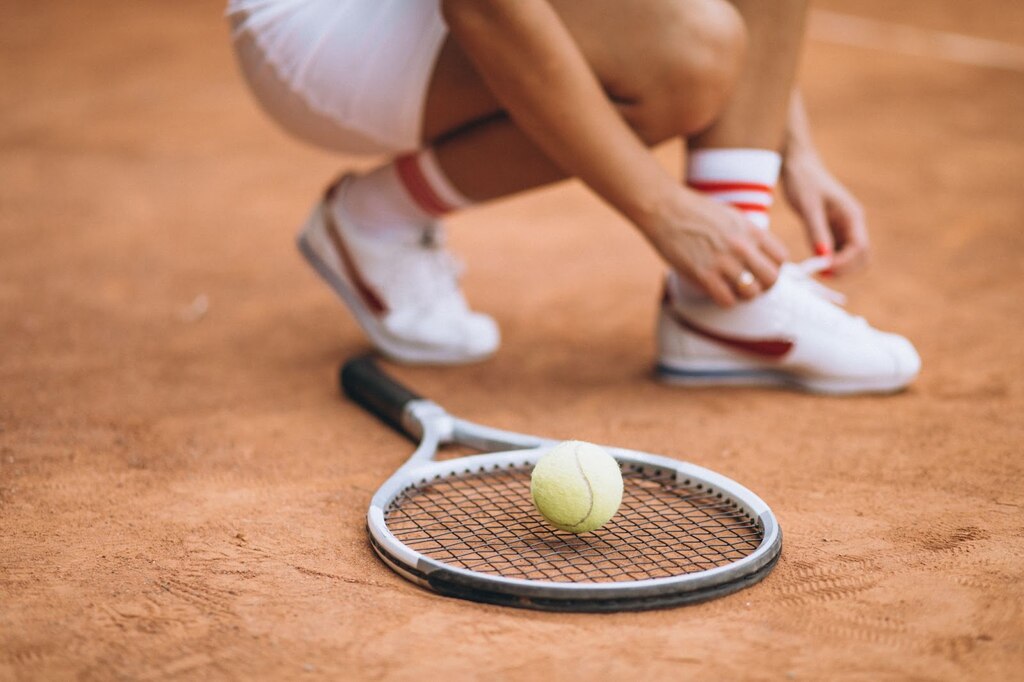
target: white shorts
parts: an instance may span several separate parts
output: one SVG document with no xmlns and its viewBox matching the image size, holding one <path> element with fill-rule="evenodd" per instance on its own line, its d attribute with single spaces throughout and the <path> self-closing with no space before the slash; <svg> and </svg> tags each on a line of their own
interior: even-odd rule
<svg viewBox="0 0 1024 682">
<path fill-rule="evenodd" d="M 289 132 L 316 145 L 348 153 L 402 152 L 420 148 L 424 101 L 434 64 L 447 33 L 438 0 L 229 0 L 227 14 L 232 26 L 235 50 L 245 78 L 264 109 Z"/>
</svg>

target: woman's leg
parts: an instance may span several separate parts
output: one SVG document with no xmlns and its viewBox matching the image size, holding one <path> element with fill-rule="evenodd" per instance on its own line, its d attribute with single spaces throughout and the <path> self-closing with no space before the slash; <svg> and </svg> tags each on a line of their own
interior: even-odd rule
<svg viewBox="0 0 1024 682">
<path fill-rule="evenodd" d="M 742 21 L 730 5 L 721 0 L 551 0 L 555 8 L 624 118 L 645 141 L 652 145 L 676 136 L 693 134 L 708 126 L 725 106 L 741 65 L 744 40 Z M 556 181 L 566 177 L 503 113 L 501 107 L 456 43 L 450 39 L 442 49 L 427 93 L 423 127 L 425 144 L 431 145 L 442 169 L 455 187 L 472 200 L 489 200 Z"/>
<path fill-rule="evenodd" d="M 747 51 L 741 74 L 726 105 L 710 126 L 689 138 L 685 174 L 687 183 L 693 188 L 744 213 L 754 224 L 763 229 L 769 228 L 769 214 L 781 166 L 780 150 L 802 44 L 808 1 L 804 0 L 729 0 L 743 18 L 747 35 Z M 696 298 L 702 298 L 705 292 L 686 281 L 679 281 L 678 290 Z M 748 289 L 760 294 L 761 287 L 750 277 Z"/>
<path fill-rule="evenodd" d="M 690 186 L 742 211 L 758 226 L 767 229 L 769 222 L 769 211 L 781 165 L 780 152 L 802 44 L 808 1 L 804 0 L 730 0 L 742 16 L 747 27 L 748 46 L 744 68 L 727 104 L 712 125 L 689 139 L 686 178 Z"/>
<path fill-rule="evenodd" d="M 307 230 L 311 238 L 339 233 L 333 249 L 328 239 L 318 239 L 317 253 L 336 251 L 330 280 L 378 344 L 399 360 L 457 362 L 486 356 L 496 347 L 498 338 L 493 322 L 469 313 L 456 289 L 445 283 L 452 305 L 438 306 L 437 284 L 446 282 L 450 275 L 434 267 L 434 240 L 422 235 L 436 232 L 436 217 L 471 202 L 494 199 L 566 177 L 504 113 L 500 105 L 453 40 L 442 48 L 426 97 L 423 125 L 425 150 L 400 157 L 362 176 L 347 178 L 328 193 L 327 230 L 316 219 Z M 610 98 L 641 139 L 651 144 L 700 131 L 712 122 L 724 105 L 742 64 L 743 24 L 734 8 L 720 0 L 553 0 L 552 5 Z"/>
<path fill-rule="evenodd" d="M 327 203 L 334 230 L 324 230 L 316 223 L 309 231 L 313 236 L 341 232 L 332 282 L 379 347 L 401 360 L 454 362 L 482 358 L 495 350 L 499 339 L 493 322 L 469 311 L 432 254 L 438 240 L 423 235 L 437 233 L 436 218 L 469 203 L 497 198 L 565 178 L 565 173 L 548 159 L 505 113 L 456 42 L 450 39 L 442 48 L 426 95 L 423 125 L 425 149 L 393 160 L 364 175 L 347 178 L 329 191 Z M 610 98 L 641 139 L 651 144 L 698 131 L 710 124 L 725 103 L 742 64 L 743 28 L 737 12 L 722 0 L 550 0 Z M 436 305 L 438 282 L 450 293 L 451 305 Z M 320 238 L 321 251 L 331 251 L 329 242 Z"/>
<path fill-rule="evenodd" d="M 690 148 L 749 148 L 779 150 L 782 145 L 786 119 L 802 46 L 808 0 L 730 0 L 742 16 L 747 29 L 748 45 L 744 67 L 727 103 L 709 128 L 691 137 L 689 143 Z"/>
<path fill-rule="evenodd" d="M 670 276 L 658 326 L 658 374 L 666 381 L 688 385 L 777 385 L 833 394 L 891 392 L 903 388 L 919 373 L 920 359 L 912 345 L 902 337 L 877 331 L 830 303 L 793 265 L 782 274 L 772 293 L 727 311 L 708 302 L 682 279 Z M 766 228 L 773 187 L 777 179 L 787 117 L 800 53 L 807 5 L 806 0 L 731 0 L 743 17 L 749 37 L 745 67 L 728 103 L 711 126 L 688 139 L 687 183 L 723 202 L 733 204 L 759 226 Z"/>
<path fill-rule="evenodd" d="M 808 0 L 646 0 L 639 2 L 552 0 L 555 7 L 622 114 L 643 139 L 652 145 L 678 135 L 687 136 L 689 149 L 757 149 L 776 153 L 782 144 L 785 122 L 802 43 Z M 487 200 L 560 180 L 566 176 L 501 112 L 501 108 L 456 43 L 449 39 L 441 51 L 427 95 L 423 126 L 425 143 L 433 145 L 438 162 L 452 184 L 473 201 Z M 774 188 L 779 164 L 768 154 L 734 154 L 702 156 L 713 177 L 719 177 L 723 159 L 730 181 Z M 767 227 L 767 211 L 772 197 L 770 191 L 750 202 L 732 201 L 761 227 Z M 705 182 L 702 169 L 691 164 L 688 178 L 699 187 L 716 187 Z M 728 202 L 734 195 L 725 193 L 718 196 Z"/>
</svg>

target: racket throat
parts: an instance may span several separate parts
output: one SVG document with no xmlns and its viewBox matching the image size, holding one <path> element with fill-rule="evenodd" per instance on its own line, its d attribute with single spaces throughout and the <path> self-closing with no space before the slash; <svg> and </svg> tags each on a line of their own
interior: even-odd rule
<svg viewBox="0 0 1024 682">
<path fill-rule="evenodd" d="M 423 459 L 427 460 L 431 459 L 439 446 L 452 441 L 454 432 L 454 419 L 439 405 L 431 401 L 422 399 L 413 401 L 407 404 L 402 414 L 402 429 L 414 440 L 419 441 L 419 446 L 410 461 Z M 424 449 L 424 444 L 429 440 L 433 440 L 433 450 L 424 457 L 419 455 Z"/>
</svg>

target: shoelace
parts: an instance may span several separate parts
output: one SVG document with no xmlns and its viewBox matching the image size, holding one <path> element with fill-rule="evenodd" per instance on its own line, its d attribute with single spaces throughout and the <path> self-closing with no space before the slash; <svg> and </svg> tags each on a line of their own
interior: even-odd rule
<svg viewBox="0 0 1024 682">
<path fill-rule="evenodd" d="M 794 284 L 802 288 L 814 297 L 827 301 L 830 305 L 811 304 L 809 300 L 804 302 L 802 314 L 813 314 L 820 318 L 825 318 L 839 325 L 848 324 L 858 327 L 864 327 L 869 326 L 865 318 L 851 314 L 843 308 L 847 300 L 845 295 L 826 286 L 815 279 L 815 275 L 831 267 L 831 259 L 827 257 L 812 257 L 801 262 L 793 264 L 785 269 L 785 273 Z"/>
<path fill-rule="evenodd" d="M 466 303 L 457 284 L 465 268 L 462 262 L 444 248 L 443 238 L 438 228 L 433 227 L 424 233 L 424 239 L 417 243 L 405 245 L 395 250 L 393 267 L 385 287 L 395 300 L 420 309 L 427 309 L 440 306 L 453 307 L 461 311 L 466 310 Z"/>
<path fill-rule="evenodd" d="M 797 283 L 819 296 L 838 306 L 844 306 L 847 300 L 845 295 L 819 282 L 813 277 L 821 272 L 828 270 L 831 266 L 831 259 L 823 256 L 818 256 L 806 259 L 799 263 L 795 263 L 789 270 Z"/>
</svg>

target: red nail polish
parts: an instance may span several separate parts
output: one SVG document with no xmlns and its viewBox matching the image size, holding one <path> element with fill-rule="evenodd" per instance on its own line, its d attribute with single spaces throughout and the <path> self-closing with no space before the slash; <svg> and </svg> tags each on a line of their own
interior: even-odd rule
<svg viewBox="0 0 1024 682">
<path fill-rule="evenodd" d="M 831 256 L 832 252 L 830 247 L 827 243 L 815 243 L 814 249 L 817 256 Z M 825 277 L 830 277 L 834 276 L 834 272 L 830 269 L 827 269 L 820 272 L 819 274 Z"/>
</svg>

